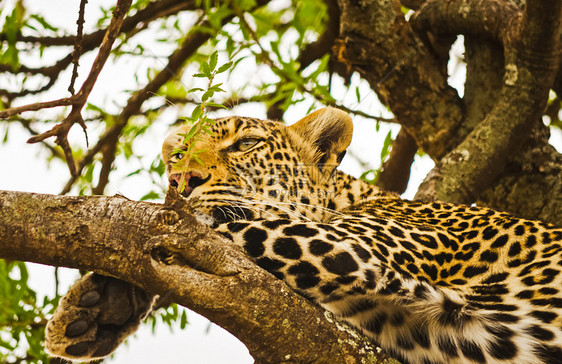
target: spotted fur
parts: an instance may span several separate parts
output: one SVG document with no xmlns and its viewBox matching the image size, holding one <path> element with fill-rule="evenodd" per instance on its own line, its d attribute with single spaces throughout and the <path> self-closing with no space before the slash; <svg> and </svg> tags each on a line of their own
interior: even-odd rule
<svg viewBox="0 0 562 364">
<path fill-rule="evenodd" d="M 216 217 L 216 229 L 239 245 L 243 246 L 256 263 L 287 283 L 294 289 L 363 331 L 389 352 L 410 363 L 562 363 L 562 230 L 541 222 L 526 220 L 489 209 L 442 203 L 425 204 L 403 200 L 333 169 L 350 142 L 351 124 L 347 115 L 335 109 L 324 109 L 289 127 L 274 122 L 245 118 L 217 119 L 214 136 L 205 138 L 200 147 L 216 157 L 203 160 L 205 167 L 189 164 L 203 175 L 211 174 L 210 180 L 194 189 L 190 196 L 202 199 L 201 210 Z M 238 141 L 255 135 L 264 136 L 252 149 L 242 152 L 227 149 Z M 174 159 L 163 152 L 170 176 L 178 173 Z M 164 145 L 165 149 L 182 141 L 172 135 Z M 216 170 L 219 165 L 228 172 Z"/>
<path fill-rule="evenodd" d="M 193 203 L 199 213 L 212 216 L 213 228 L 242 247 L 257 264 L 285 282 L 292 288 L 361 330 L 391 354 L 409 363 L 562 363 L 562 229 L 541 222 L 522 219 L 490 209 L 442 203 L 425 204 L 403 200 L 335 170 L 351 140 L 352 126 L 350 117 L 342 111 L 327 107 L 312 114 L 290 127 L 271 121 L 237 117 L 218 119 L 212 127 L 213 135 L 204 134 L 194 141 L 200 163 L 177 151 L 189 149 L 183 138 L 189 127 L 181 127 L 168 136 L 163 146 L 163 156 L 171 184 Z"/>
</svg>

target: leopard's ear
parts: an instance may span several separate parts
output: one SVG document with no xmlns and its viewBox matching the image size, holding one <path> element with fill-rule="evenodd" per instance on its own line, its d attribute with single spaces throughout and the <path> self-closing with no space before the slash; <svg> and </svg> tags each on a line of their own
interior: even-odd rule
<svg viewBox="0 0 562 364">
<path fill-rule="evenodd" d="M 331 166 L 336 167 L 342 160 L 346 150 L 352 140 L 353 126 L 351 117 L 344 111 L 331 107 L 327 107 L 313 112 L 289 127 L 290 131 L 298 136 L 301 140 L 297 142 L 297 148 L 302 149 L 306 162 L 318 164 L 320 168 Z M 305 150 L 304 146 L 312 146 L 311 150 Z"/>
</svg>

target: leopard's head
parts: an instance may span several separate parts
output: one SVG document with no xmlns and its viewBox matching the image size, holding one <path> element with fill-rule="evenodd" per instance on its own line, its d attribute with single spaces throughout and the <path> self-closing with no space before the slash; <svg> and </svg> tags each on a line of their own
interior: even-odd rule
<svg viewBox="0 0 562 364">
<path fill-rule="evenodd" d="M 216 119 L 209 133 L 199 133 L 197 137 L 185 143 L 185 136 L 191 127 L 187 124 L 176 129 L 166 138 L 162 148 L 162 153 L 171 188 L 176 188 L 183 196 L 192 200 L 196 210 L 211 215 L 219 222 L 245 219 L 270 218 L 274 216 L 322 221 L 335 207 L 335 201 L 339 192 L 335 169 L 339 164 L 351 140 L 353 126 L 349 114 L 334 108 L 324 108 L 309 115 L 289 127 L 279 122 L 242 117 L 231 117 Z M 190 143 L 194 143 L 190 151 L 185 153 L 190 147 Z"/>
</svg>

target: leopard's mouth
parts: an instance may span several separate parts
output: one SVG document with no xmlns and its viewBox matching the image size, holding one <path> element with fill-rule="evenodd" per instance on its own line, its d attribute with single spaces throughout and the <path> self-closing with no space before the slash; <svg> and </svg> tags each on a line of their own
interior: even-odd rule
<svg viewBox="0 0 562 364">
<path fill-rule="evenodd" d="M 210 174 L 205 178 L 202 177 L 201 173 L 197 172 L 189 172 L 185 173 L 175 173 L 169 176 L 169 183 L 171 187 L 176 189 L 183 197 L 188 198 L 191 194 L 195 188 L 204 184 L 210 180 L 211 176 Z"/>
</svg>

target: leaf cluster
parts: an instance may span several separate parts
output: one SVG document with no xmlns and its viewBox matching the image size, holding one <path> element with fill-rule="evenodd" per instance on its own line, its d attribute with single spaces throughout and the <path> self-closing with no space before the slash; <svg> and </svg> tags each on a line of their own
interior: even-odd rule
<svg viewBox="0 0 562 364">
<path fill-rule="evenodd" d="M 222 83 L 214 83 L 215 77 L 227 71 L 233 66 L 234 62 L 230 61 L 221 65 L 217 69 L 218 63 L 218 52 L 216 51 L 209 56 L 208 62 L 200 62 L 200 72 L 192 75 L 193 77 L 205 79 L 207 84 L 205 89 L 197 87 L 189 89 L 187 93 L 201 93 L 201 102 L 195 106 L 190 116 L 183 119 L 192 126 L 187 133 L 179 135 L 183 137 L 182 144 L 183 148 L 177 148 L 172 152 L 178 156 L 177 166 L 185 173 L 189 167 L 191 159 L 203 166 L 204 165 L 198 155 L 205 150 L 196 148 L 197 142 L 200 140 L 204 133 L 213 136 L 211 128 L 216 122 L 208 116 L 207 111 L 209 107 L 225 108 L 225 106 L 212 101 L 216 93 L 225 92 L 221 87 Z M 182 185 L 179 190 L 185 189 L 185 179 L 182 179 Z"/>
<path fill-rule="evenodd" d="M 46 322 L 46 316 L 53 311 L 59 297 L 46 297 L 39 302 L 36 292 L 31 289 L 28 284 L 29 277 L 26 265 L 21 262 L 0 260 L 0 362 L 5 363 L 16 362 L 23 358 L 26 363 L 48 363 L 49 360 L 43 349 L 44 329 Z"/>
</svg>

